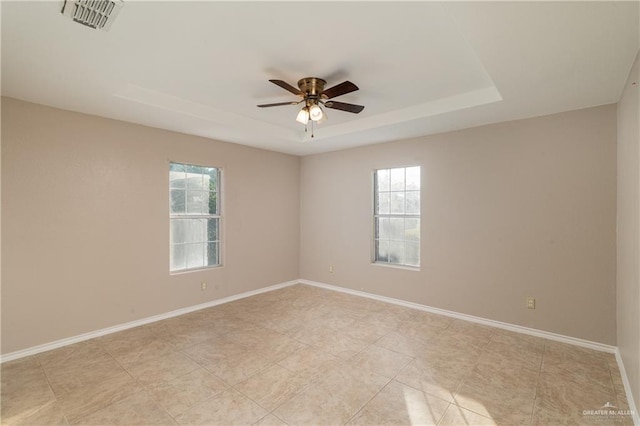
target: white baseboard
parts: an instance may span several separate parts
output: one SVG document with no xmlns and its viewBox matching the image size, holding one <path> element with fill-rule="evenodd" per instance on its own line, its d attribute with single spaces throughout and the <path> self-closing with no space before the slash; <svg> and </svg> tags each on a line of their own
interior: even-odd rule
<svg viewBox="0 0 640 426">
<path fill-rule="evenodd" d="M 196 305 L 183 308 L 157 315 L 94 331 L 44 344 L 13 352 L 0 356 L 0 363 L 6 362 L 58 348 L 102 336 L 132 328 L 170 318 L 237 300 L 290 286 L 299 283 L 299 279 L 290 281 L 254 290 Z"/>
<path fill-rule="evenodd" d="M 631 412 L 633 421 L 635 426 L 640 426 L 640 414 L 635 404 L 631 388 L 621 355 L 618 349 L 616 348 L 615 356 L 623 382 L 624 387 L 627 398 L 629 409 Z"/>
<path fill-rule="evenodd" d="M 455 318 L 494 327 L 565 343 L 609 353 L 616 353 L 617 347 L 572 337 L 549 332 L 483 318 L 419 304 L 402 300 L 351 289 L 313 281 L 301 279 L 300 283 L 335 291 L 368 298 L 384 302 Z"/>
<path fill-rule="evenodd" d="M 563 335 L 492 320 L 397 299 L 342 287 L 314 281 L 298 279 L 242 293 L 200 304 L 179 309 L 165 313 L 90 332 L 5 354 L 0 356 L 0 363 L 9 361 L 43 352 L 98 337 L 192 312 L 279 289 L 299 283 L 367 298 L 433 313 L 525 334 L 610 353 L 617 353 L 617 347 Z"/>
</svg>

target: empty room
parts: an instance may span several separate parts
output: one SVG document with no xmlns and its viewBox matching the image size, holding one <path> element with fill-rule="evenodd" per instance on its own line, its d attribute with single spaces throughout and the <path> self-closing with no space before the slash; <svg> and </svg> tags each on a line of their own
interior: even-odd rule
<svg viewBox="0 0 640 426">
<path fill-rule="evenodd" d="M 17 425 L 640 425 L 640 1 L 564 2 L 202 1 L 198 2 L 97 0 L 1 1 L 1 21 L 0 424 Z"/>
</svg>

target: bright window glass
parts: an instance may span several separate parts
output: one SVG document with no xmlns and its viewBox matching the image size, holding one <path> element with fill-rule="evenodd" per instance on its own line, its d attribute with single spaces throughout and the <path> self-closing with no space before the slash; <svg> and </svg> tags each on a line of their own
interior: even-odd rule
<svg viewBox="0 0 640 426">
<path fill-rule="evenodd" d="M 420 166 L 402 168 L 382 169 L 374 171 L 374 262 L 403 266 L 420 267 Z"/>
<path fill-rule="evenodd" d="M 176 163 L 170 163 L 169 178 L 170 206 L 170 271 L 173 272 L 219 266 L 221 262 L 220 249 L 220 172 L 219 168 Z"/>
</svg>

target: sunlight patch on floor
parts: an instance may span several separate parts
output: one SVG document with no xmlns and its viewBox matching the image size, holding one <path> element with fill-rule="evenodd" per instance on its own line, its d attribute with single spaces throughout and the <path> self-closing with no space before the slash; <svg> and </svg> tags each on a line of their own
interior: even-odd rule
<svg viewBox="0 0 640 426">
<path fill-rule="evenodd" d="M 430 406 L 423 393 L 418 391 L 410 391 L 407 389 L 403 389 L 406 408 L 410 419 L 410 425 L 434 424 L 439 420 L 438 416 Z"/>
</svg>

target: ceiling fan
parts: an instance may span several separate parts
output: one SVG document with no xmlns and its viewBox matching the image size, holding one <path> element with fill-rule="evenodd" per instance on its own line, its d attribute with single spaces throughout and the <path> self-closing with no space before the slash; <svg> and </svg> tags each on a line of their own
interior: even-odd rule
<svg viewBox="0 0 640 426">
<path fill-rule="evenodd" d="M 298 89 L 284 81 L 271 79 L 269 81 L 290 92 L 300 97 L 300 100 L 294 101 L 275 103 L 256 105 L 262 108 L 289 105 L 297 105 L 304 102 L 304 105 L 298 114 L 296 120 L 306 126 L 309 120 L 313 122 L 322 122 L 326 119 L 326 115 L 320 106 L 328 108 L 359 114 L 364 108 L 364 106 L 330 100 L 337 97 L 360 89 L 353 83 L 348 80 L 325 90 L 326 81 L 320 78 L 314 77 L 307 77 L 297 81 Z"/>
</svg>

